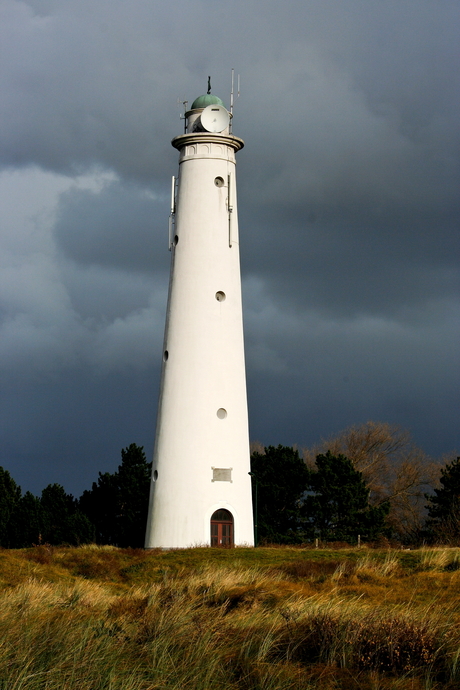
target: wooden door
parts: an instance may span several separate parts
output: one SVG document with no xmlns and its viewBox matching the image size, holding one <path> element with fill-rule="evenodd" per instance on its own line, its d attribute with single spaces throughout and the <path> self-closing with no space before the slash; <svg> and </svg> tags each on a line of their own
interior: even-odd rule
<svg viewBox="0 0 460 690">
<path fill-rule="evenodd" d="M 220 509 L 213 514 L 211 518 L 211 547 L 229 548 L 233 547 L 234 543 L 233 536 L 233 516 L 228 510 Z"/>
</svg>

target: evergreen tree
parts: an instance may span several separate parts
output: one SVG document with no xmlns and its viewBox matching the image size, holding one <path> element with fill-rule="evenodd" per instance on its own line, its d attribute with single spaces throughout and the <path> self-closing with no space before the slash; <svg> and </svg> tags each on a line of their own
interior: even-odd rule
<svg viewBox="0 0 460 690">
<path fill-rule="evenodd" d="M 350 460 L 341 454 L 334 456 L 329 451 L 316 457 L 317 471 L 311 471 L 308 484 L 309 493 L 305 497 L 302 510 L 305 521 L 305 530 L 310 539 L 317 535 L 324 541 L 355 541 L 358 534 L 367 539 L 374 539 L 385 530 L 385 518 L 389 510 L 389 504 L 384 504 L 378 507 L 369 507 L 369 491 L 360 472 L 355 470 Z"/>
<path fill-rule="evenodd" d="M 148 507 L 151 477 L 151 468 L 152 464 L 147 462 L 143 447 L 139 447 L 135 444 L 131 444 L 128 448 L 121 450 L 122 462 L 118 469 L 117 477 L 118 491 L 118 542 L 120 546 L 144 547 L 145 534 L 148 512 Z"/>
<path fill-rule="evenodd" d="M 91 490 L 85 490 L 79 500 L 79 508 L 83 514 L 87 517 L 94 526 L 94 538 L 97 544 L 117 544 L 117 488 L 116 475 L 108 473 L 99 473 L 98 481 L 93 483 Z"/>
<path fill-rule="evenodd" d="M 41 534 L 42 528 L 42 512 L 40 499 L 33 495 L 28 490 L 21 498 L 17 505 L 14 513 L 13 524 L 11 529 L 12 537 L 12 546 L 15 548 L 25 548 L 41 542 L 42 538 Z"/>
<path fill-rule="evenodd" d="M 429 536 L 434 540 L 452 544 L 460 544 L 460 456 L 455 460 L 448 464 L 441 470 L 440 489 L 435 489 L 433 494 L 425 497 L 429 500 L 427 505 L 429 518 L 427 524 Z"/>
<path fill-rule="evenodd" d="M 61 485 L 55 483 L 49 485 L 42 490 L 40 501 L 42 512 L 41 518 L 42 522 L 41 537 L 44 542 L 55 545 L 64 543 L 65 539 L 65 525 L 68 518 L 74 508 L 72 496 L 67 494 Z"/>
<path fill-rule="evenodd" d="M 309 472 L 298 452 L 292 448 L 280 445 L 266 447 L 263 454 L 256 452 L 251 455 L 251 463 L 253 498 L 254 510 L 257 502 L 257 513 L 254 517 L 258 527 L 258 541 L 285 543 L 301 541 L 300 526 L 300 508 L 303 495 L 306 489 L 309 476 Z"/>
<path fill-rule="evenodd" d="M 115 474 L 105 473 L 99 473 L 98 483 L 93 483 L 92 489 L 84 492 L 79 501 L 80 510 L 88 517 L 95 527 L 95 537 L 98 544 L 112 544 L 123 547 L 142 547 L 144 543 L 148 509 L 148 505 L 151 475 L 151 463 L 147 462 L 143 447 L 132 444 L 121 452 L 122 462 Z"/>
<path fill-rule="evenodd" d="M 15 482 L 8 471 L 0 467 L 0 546 L 6 548 L 13 546 L 14 536 L 13 532 L 14 522 L 14 515 L 17 511 L 17 509 L 21 496 L 21 488 Z"/>
<path fill-rule="evenodd" d="M 62 486 L 58 484 L 50 484 L 42 492 L 40 502 L 41 538 L 43 542 L 54 545 L 67 544 L 76 545 L 92 541 L 94 530 L 88 518 L 79 511 L 77 502 L 71 494 L 67 494 Z"/>
<path fill-rule="evenodd" d="M 68 515 L 65 526 L 65 543 L 72 545 L 79 545 L 94 542 L 95 538 L 95 530 L 94 526 L 88 518 L 78 508 L 75 511 Z"/>
</svg>

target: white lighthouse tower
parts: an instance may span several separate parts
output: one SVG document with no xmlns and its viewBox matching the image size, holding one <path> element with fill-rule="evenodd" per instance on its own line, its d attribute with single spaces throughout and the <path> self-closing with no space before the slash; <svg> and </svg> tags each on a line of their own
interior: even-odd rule
<svg viewBox="0 0 460 690">
<path fill-rule="evenodd" d="M 243 335 L 235 166 L 235 154 L 245 145 L 241 139 L 231 134 L 231 116 L 219 98 L 211 94 L 208 88 L 208 94 L 197 98 L 187 113 L 185 133 L 174 138 L 171 143 L 179 152 L 179 174 L 177 186 L 173 177 L 170 232 L 171 270 L 163 354 L 163 361 L 146 540 L 146 548 L 180 548 L 198 545 L 225 546 L 254 544 L 247 405 Z"/>
</svg>

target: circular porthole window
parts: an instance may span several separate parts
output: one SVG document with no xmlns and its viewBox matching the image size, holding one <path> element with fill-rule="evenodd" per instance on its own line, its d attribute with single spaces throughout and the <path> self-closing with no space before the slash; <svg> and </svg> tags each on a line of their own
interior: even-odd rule
<svg viewBox="0 0 460 690">
<path fill-rule="evenodd" d="M 225 301 L 226 297 L 226 294 L 222 291 L 218 291 L 217 293 L 216 291 L 215 297 L 217 301 L 221 302 Z"/>
<path fill-rule="evenodd" d="M 164 353 L 163 358 L 165 362 L 168 360 L 169 354 L 168 350 L 165 350 Z"/>
<path fill-rule="evenodd" d="M 224 185 L 224 181 L 222 177 L 219 176 L 215 178 L 214 182 L 217 187 L 223 187 Z"/>
<path fill-rule="evenodd" d="M 217 411 L 217 417 L 220 419 L 225 419 L 227 416 L 227 411 L 223 408 L 219 408 Z"/>
<path fill-rule="evenodd" d="M 154 470 L 153 475 L 153 481 L 156 482 L 158 478 L 158 471 L 156 470 Z"/>
<path fill-rule="evenodd" d="M 177 246 L 179 240 L 178 235 L 175 235 L 174 240 L 174 246 Z"/>
</svg>

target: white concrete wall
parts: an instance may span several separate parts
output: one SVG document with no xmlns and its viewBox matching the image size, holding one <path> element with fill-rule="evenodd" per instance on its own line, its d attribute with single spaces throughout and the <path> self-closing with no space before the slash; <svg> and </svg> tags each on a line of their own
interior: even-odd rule
<svg viewBox="0 0 460 690">
<path fill-rule="evenodd" d="M 217 508 L 226 508 L 234 516 L 234 540 L 236 545 L 253 545 L 253 526 L 245 372 L 235 175 L 235 151 L 244 145 L 240 139 L 224 134 L 194 133 L 176 137 L 172 144 L 180 149 L 180 168 L 176 207 L 176 226 L 177 244 L 172 250 L 171 278 L 164 348 L 168 355 L 163 367 L 156 435 L 146 547 L 177 548 L 210 543 L 210 517 Z M 213 468 L 232 468 L 232 482 L 213 480 Z M 233 213 L 228 210 L 228 181 L 230 175 Z M 227 413 L 226 419 L 220 419 L 216 412 L 223 407 Z M 217 291 L 226 293 L 224 302 L 216 299 Z M 224 187 L 214 184 L 217 177 L 224 179 Z"/>
</svg>

